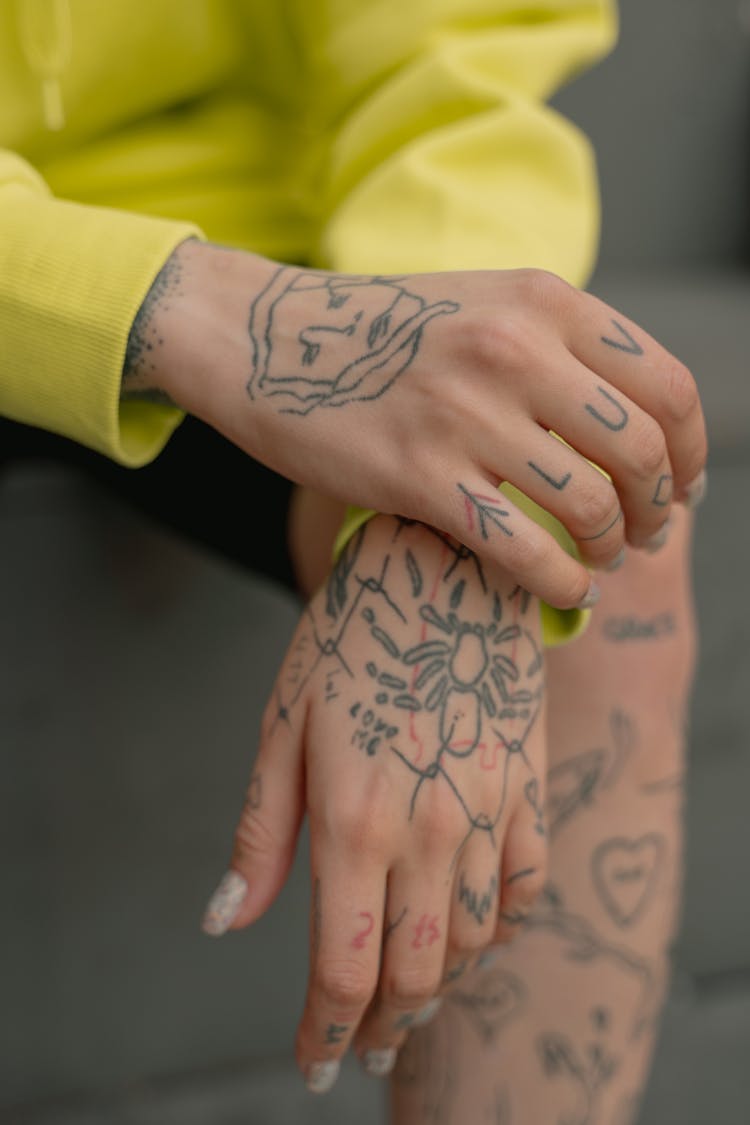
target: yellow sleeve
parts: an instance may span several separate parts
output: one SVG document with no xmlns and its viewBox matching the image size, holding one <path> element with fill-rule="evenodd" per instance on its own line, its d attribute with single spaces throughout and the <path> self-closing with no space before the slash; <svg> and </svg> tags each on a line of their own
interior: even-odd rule
<svg viewBox="0 0 750 1125">
<path fill-rule="evenodd" d="M 544 267 L 582 286 L 593 265 L 599 230 L 599 202 L 594 158 L 588 141 L 577 128 L 543 103 L 562 83 L 603 56 L 614 44 L 617 28 L 614 0 L 377 0 L 365 4 L 329 0 L 324 6 L 330 22 L 313 67 L 318 111 L 330 127 L 317 264 L 342 271 L 391 273 L 483 268 Z"/>
<path fill-rule="evenodd" d="M 201 234 L 191 225 L 54 199 L 38 174 L 17 155 L 0 150 L 0 415 L 62 434 L 129 466 L 140 466 L 156 456 L 183 415 L 178 409 L 146 403 L 119 401 L 121 373 L 130 326 L 154 278 L 176 245 L 186 238 Z"/>
</svg>

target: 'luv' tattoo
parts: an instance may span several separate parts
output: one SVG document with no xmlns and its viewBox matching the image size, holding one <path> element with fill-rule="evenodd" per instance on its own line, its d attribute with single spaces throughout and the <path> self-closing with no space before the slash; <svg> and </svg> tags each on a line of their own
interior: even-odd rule
<svg viewBox="0 0 750 1125">
<path fill-rule="evenodd" d="M 621 432 L 626 426 L 629 419 L 629 414 L 622 404 L 603 387 L 598 385 L 597 390 L 611 406 L 614 412 L 614 417 L 608 417 L 603 414 L 592 404 L 586 403 L 585 408 L 590 415 L 612 432 Z"/>
<path fill-rule="evenodd" d="M 273 398 L 281 412 L 305 415 L 317 408 L 343 407 L 355 402 L 371 401 L 382 396 L 413 362 L 421 347 L 424 330 L 433 319 L 458 312 L 461 305 L 448 299 L 430 303 L 407 288 L 401 278 L 377 276 L 364 277 L 328 274 L 281 267 L 251 305 L 249 331 L 252 353 L 252 372 L 246 386 L 250 398 Z M 283 319 L 285 332 L 275 333 L 274 326 Z"/>
<path fill-rule="evenodd" d="M 637 342 L 629 331 L 620 323 L 613 319 L 612 323 L 622 339 L 616 339 L 605 336 L 600 338 L 603 343 L 612 348 L 636 356 L 642 356 L 644 353 L 642 346 Z"/>
</svg>

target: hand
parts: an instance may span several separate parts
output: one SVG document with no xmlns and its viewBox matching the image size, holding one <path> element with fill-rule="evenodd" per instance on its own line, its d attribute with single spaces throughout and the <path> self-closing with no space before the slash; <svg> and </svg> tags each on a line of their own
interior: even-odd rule
<svg viewBox="0 0 750 1125">
<path fill-rule="evenodd" d="M 330 1088 L 340 1059 L 353 1041 L 371 1073 L 386 1074 L 409 1028 L 422 1019 L 426 1005 L 490 943 L 510 937 L 545 882 L 546 842 L 543 822 L 544 750 L 544 669 L 537 602 L 501 572 L 431 528 L 378 515 L 351 541 L 329 578 L 307 608 L 291 644 L 264 717 L 260 747 L 236 837 L 230 871 L 209 906 L 204 927 L 216 934 L 252 923 L 269 907 L 287 876 L 305 803 L 309 812 L 313 887 L 309 988 L 296 1046 L 299 1065 L 313 1090 Z"/>
<path fill-rule="evenodd" d="M 630 319 L 550 274 L 533 270 L 441 273 L 395 277 L 361 277 L 284 267 L 252 255 L 187 241 L 174 253 L 175 278 L 168 313 L 157 307 L 159 346 L 149 355 L 159 386 L 181 405 L 201 417 L 261 461 L 294 480 L 351 503 L 413 518 L 444 530 L 482 556 L 493 560 L 527 589 L 562 609 L 587 601 L 591 575 L 509 499 L 496 493 L 498 482 L 507 481 L 558 518 L 570 532 L 586 565 L 606 568 L 620 556 L 625 541 L 639 547 L 661 543 L 673 500 L 690 500 L 702 487 L 706 450 L 705 426 L 695 384 L 689 372 Z M 611 482 L 588 462 L 607 470 Z"/>
</svg>

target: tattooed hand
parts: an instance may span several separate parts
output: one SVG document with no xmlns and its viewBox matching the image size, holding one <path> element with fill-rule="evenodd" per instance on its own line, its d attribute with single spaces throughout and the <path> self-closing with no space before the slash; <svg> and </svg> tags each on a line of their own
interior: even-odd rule
<svg viewBox="0 0 750 1125">
<path fill-rule="evenodd" d="M 588 566 L 607 566 L 619 557 L 625 539 L 634 546 L 660 545 L 673 499 L 694 501 L 702 491 L 706 446 L 703 416 L 691 374 L 635 324 L 606 305 L 549 274 L 534 270 L 439 273 L 398 277 L 351 276 L 279 266 L 263 258 L 190 241 L 177 248 L 146 299 L 131 332 L 122 393 L 163 391 L 270 467 L 325 494 L 383 512 L 397 513 L 444 529 L 468 547 L 500 565 L 526 588 L 562 609 L 591 600 L 591 575 L 509 499 L 498 500 L 494 487 L 507 480 L 567 526 Z M 608 470 L 610 481 L 585 459 Z"/>
<path fill-rule="evenodd" d="M 387 1073 L 409 1028 L 424 1018 L 434 997 L 484 946 L 510 936 L 544 883 L 546 839 L 542 813 L 545 766 L 543 725 L 544 669 L 537 602 L 501 572 L 442 534 L 409 521 L 379 515 L 357 534 L 304 614 L 289 649 L 264 718 L 260 750 L 236 837 L 231 869 L 209 907 L 204 926 L 213 934 L 248 925 L 267 909 L 287 876 L 305 803 L 309 812 L 313 886 L 310 981 L 297 1043 L 298 1061 L 312 1089 L 327 1089 L 336 1077 L 338 1061 L 356 1035 L 357 1049 L 371 1073 Z"/>
</svg>

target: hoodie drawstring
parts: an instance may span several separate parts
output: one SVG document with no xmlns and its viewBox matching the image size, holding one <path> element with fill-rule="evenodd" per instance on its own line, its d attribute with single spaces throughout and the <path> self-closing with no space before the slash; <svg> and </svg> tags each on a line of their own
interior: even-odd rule
<svg viewBox="0 0 750 1125">
<path fill-rule="evenodd" d="M 64 127 L 65 121 L 60 81 L 61 76 L 70 61 L 72 41 L 71 18 L 69 0 L 16 0 L 20 44 L 30 69 L 40 82 L 44 121 L 48 130 L 59 131 Z"/>
</svg>

